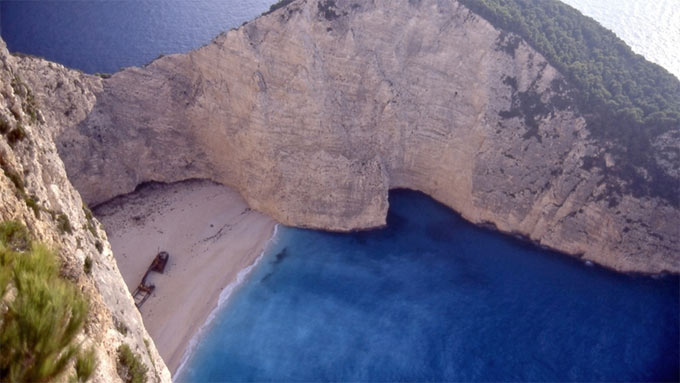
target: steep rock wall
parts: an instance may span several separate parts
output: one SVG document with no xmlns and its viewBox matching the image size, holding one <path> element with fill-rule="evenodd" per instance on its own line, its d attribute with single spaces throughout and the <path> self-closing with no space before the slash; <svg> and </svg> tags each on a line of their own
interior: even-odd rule
<svg viewBox="0 0 680 383">
<path fill-rule="evenodd" d="M 16 220 L 24 223 L 35 239 L 56 250 L 62 262 L 62 274 L 75 283 L 88 299 L 90 309 L 83 332 L 78 339 L 84 348 L 93 346 L 96 354 L 97 366 L 90 382 L 117 382 L 121 380 L 117 372 L 117 347 L 127 343 L 148 368 L 149 382 L 170 382 L 170 374 L 143 325 L 142 319 L 119 272 L 105 233 L 101 226 L 84 205 L 79 194 L 70 183 L 50 133 L 59 130 L 63 125 L 51 118 L 54 112 L 35 99 L 32 87 L 26 84 L 18 68 L 19 58 L 9 55 L 4 42 L 0 39 L 0 122 L 9 129 L 24 132 L 13 135 L 8 132 L 0 135 L 0 221 Z M 61 99 L 62 105 L 77 105 L 79 112 L 74 109 L 73 118 L 84 118 L 96 100 L 90 91 L 81 93 L 80 89 L 101 89 L 101 81 L 67 69 L 62 66 L 41 60 L 30 60 L 32 64 L 45 69 L 31 74 L 41 78 L 41 91 L 45 92 L 44 86 L 52 81 L 61 83 L 60 87 L 71 94 L 71 98 Z M 86 272 L 83 265 L 88 256 L 92 261 L 91 272 Z M 55 99 L 51 105 L 59 106 L 59 100 Z M 63 381 L 73 374 L 69 372 L 63 377 Z"/>
<path fill-rule="evenodd" d="M 665 200 L 624 192 L 612 202 L 605 180 L 606 170 L 587 166 L 586 158 L 601 158 L 610 167 L 614 161 L 608 154 L 608 144 L 592 137 L 572 99 L 577 96 L 562 76 L 538 53 L 514 35 L 503 33 L 453 0 L 299 0 L 286 7 L 217 37 L 213 42 L 187 54 L 169 55 L 140 68 L 128 68 L 84 91 L 95 95 L 96 105 L 83 121 L 64 115 L 68 127 L 54 134 L 70 177 L 88 202 L 98 203 L 134 189 L 140 182 L 208 178 L 237 188 L 251 206 L 288 225 L 343 231 L 384 225 L 389 188 L 409 188 L 423 191 L 461 213 L 466 219 L 530 238 L 539 244 L 579 256 L 622 271 L 680 272 L 679 211 Z M 659 144 L 680 150 L 678 135 L 670 135 Z M 38 92 L 48 105 L 56 93 Z M 666 169 L 677 179 L 677 163 Z M 66 113 L 62 106 L 53 113 Z"/>
</svg>

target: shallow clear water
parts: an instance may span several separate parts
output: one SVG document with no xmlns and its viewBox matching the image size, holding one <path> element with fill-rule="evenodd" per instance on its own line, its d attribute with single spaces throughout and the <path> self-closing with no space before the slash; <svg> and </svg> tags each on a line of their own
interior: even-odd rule
<svg viewBox="0 0 680 383">
<path fill-rule="evenodd" d="M 351 234 L 336 234 L 282 227 L 276 241 L 254 272 L 218 315 L 181 374 L 178 381 L 329 381 L 610 380 L 678 380 L 678 279 L 668 277 L 660 280 L 617 274 L 475 227 L 429 197 L 410 191 L 391 192 L 387 229 Z"/>
</svg>

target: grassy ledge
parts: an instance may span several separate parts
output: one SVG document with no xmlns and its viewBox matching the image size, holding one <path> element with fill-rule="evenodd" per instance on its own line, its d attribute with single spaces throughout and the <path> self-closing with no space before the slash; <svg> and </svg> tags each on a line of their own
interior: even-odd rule
<svg viewBox="0 0 680 383">
<path fill-rule="evenodd" d="M 62 375 L 71 363 L 75 364 L 76 375 L 70 380 L 84 382 L 91 376 L 96 362 L 93 351 L 82 352 L 75 339 L 82 329 L 88 314 L 88 300 L 73 283 L 61 277 L 59 273 L 60 265 L 56 255 L 44 246 L 33 242 L 24 226 L 16 221 L 0 222 L 0 382 L 27 382 L 52 380 Z"/>
</svg>

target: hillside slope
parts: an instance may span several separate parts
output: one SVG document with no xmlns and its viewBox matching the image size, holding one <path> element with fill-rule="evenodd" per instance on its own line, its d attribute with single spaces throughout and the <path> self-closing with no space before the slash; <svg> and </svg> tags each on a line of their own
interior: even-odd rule
<svg viewBox="0 0 680 383">
<path fill-rule="evenodd" d="M 120 367 L 117 352 L 119 346 L 127 345 L 148 369 L 148 382 L 170 382 L 170 374 L 143 325 L 141 317 L 119 272 L 105 233 L 69 181 L 50 132 L 56 129 L 59 124 L 43 113 L 43 104 L 34 97 L 33 88 L 25 83 L 17 67 L 18 59 L 8 54 L 4 41 L 0 40 L 0 134 L 0 222 L 17 221 L 25 225 L 33 238 L 57 252 L 61 265 L 60 275 L 82 292 L 89 304 L 89 313 L 86 318 L 83 332 L 78 334 L 77 342 L 83 349 L 93 347 L 97 364 L 91 382 L 115 382 L 122 381 L 117 371 Z M 100 80 L 83 76 L 56 64 L 44 63 L 51 75 L 58 76 L 64 87 L 76 92 L 77 84 L 95 89 L 102 89 Z M 95 97 L 78 99 L 80 108 L 87 110 L 92 108 Z M 5 314 L 5 305 L 13 299 L 0 295 L 0 313 Z M 59 378 L 64 381 L 75 374 L 69 372 Z M 6 356 L 8 352 L 4 343 L 0 348 Z M 24 350 L 24 352 L 37 354 L 36 350 Z M 7 376 L 0 376 L 3 381 Z"/>
</svg>

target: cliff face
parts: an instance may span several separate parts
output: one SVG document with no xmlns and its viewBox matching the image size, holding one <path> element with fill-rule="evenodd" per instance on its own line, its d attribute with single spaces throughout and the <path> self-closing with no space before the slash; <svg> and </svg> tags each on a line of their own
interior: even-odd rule
<svg viewBox="0 0 680 383">
<path fill-rule="evenodd" d="M 538 53 L 514 35 L 501 32 L 454 0 L 381 0 L 365 1 L 301 0 L 218 37 L 211 43 L 190 53 L 163 57 L 142 68 L 128 68 L 103 81 L 80 75 L 82 86 L 74 91 L 44 81 L 37 73 L 55 70 L 28 58 L 21 65 L 42 103 L 52 107 L 48 114 L 64 128 L 53 133 L 72 182 L 88 202 L 95 204 L 130 191 L 144 181 L 175 181 L 191 178 L 207 178 L 237 188 L 251 206 L 288 225 L 343 231 L 381 226 L 385 221 L 389 188 L 408 188 L 423 191 L 461 213 L 466 219 L 530 238 L 535 242 L 623 271 L 680 272 L 679 210 L 663 199 L 622 191 L 613 201 L 609 190 L 619 181 L 606 171 L 617 162 L 609 153 L 611 145 L 591 136 L 573 100 L 577 95 L 563 77 Z M 666 152 L 680 150 L 680 139 L 673 132 L 655 142 Z M 659 163 L 677 180 L 677 159 L 663 157 Z M 89 114 L 78 99 L 97 100 Z M 604 167 L 590 167 L 592 158 L 601 159 Z"/>
<path fill-rule="evenodd" d="M 62 275 L 72 281 L 87 296 L 90 308 L 83 332 L 78 340 L 86 348 L 94 345 L 97 363 L 92 381 L 112 382 L 121 380 L 117 373 L 117 347 L 124 343 L 141 356 L 142 361 L 148 368 L 149 381 L 170 381 L 170 375 L 143 325 L 141 316 L 137 310 L 116 265 L 105 232 L 83 203 L 79 194 L 70 183 L 50 133 L 62 127 L 61 122 L 52 118 L 52 112 L 40 103 L 51 94 L 43 93 L 38 102 L 31 86 L 24 81 L 18 68 L 19 59 L 8 54 L 4 42 L 0 39 L 0 119 L 2 134 L 0 138 L 0 221 L 16 220 L 24 223 L 36 240 L 57 251 L 62 262 Z M 72 98 L 56 99 L 51 102 L 77 105 L 81 118 L 92 108 L 96 99 L 92 96 L 86 97 L 79 89 L 101 89 L 101 80 L 87 77 L 56 64 L 35 60 L 28 60 L 42 70 L 31 75 L 42 80 L 40 92 L 45 92 L 50 81 L 60 82 L 60 88 L 73 94 Z M 91 271 L 85 271 L 85 258 L 92 259 Z"/>
</svg>

